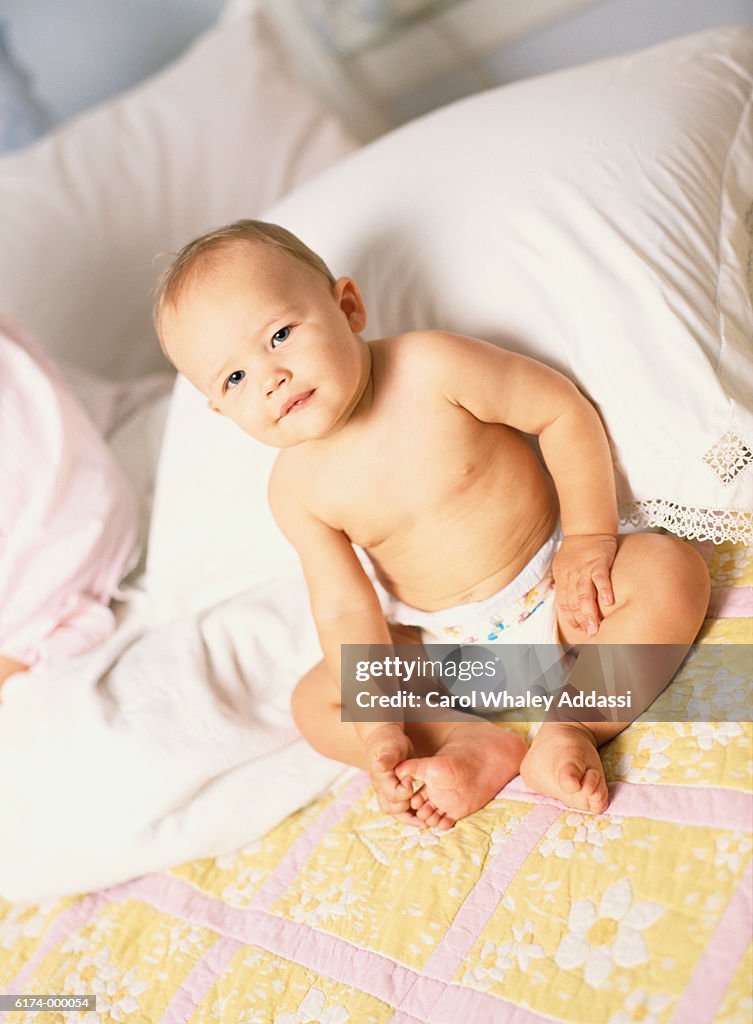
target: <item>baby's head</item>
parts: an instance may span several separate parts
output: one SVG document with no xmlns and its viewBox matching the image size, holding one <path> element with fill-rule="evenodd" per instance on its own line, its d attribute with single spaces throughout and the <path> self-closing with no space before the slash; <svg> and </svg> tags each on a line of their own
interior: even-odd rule
<svg viewBox="0 0 753 1024">
<path fill-rule="evenodd" d="M 162 348 L 175 367 L 207 396 L 211 408 L 231 418 L 253 437 L 279 448 L 329 436 L 347 422 L 365 392 L 370 372 L 370 351 L 360 335 L 366 324 L 366 312 L 356 283 L 346 276 L 336 280 L 322 259 L 294 235 L 277 225 L 244 219 L 190 242 L 161 276 L 157 290 L 155 321 Z"/>
</svg>

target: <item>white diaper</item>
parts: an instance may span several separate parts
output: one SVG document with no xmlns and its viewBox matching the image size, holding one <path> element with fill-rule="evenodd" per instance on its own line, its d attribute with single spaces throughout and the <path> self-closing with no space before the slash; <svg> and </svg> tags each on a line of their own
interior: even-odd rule
<svg viewBox="0 0 753 1024">
<path fill-rule="evenodd" d="M 393 597 L 380 584 L 376 586 L 386 618 L 391 622 L 420 628 L 424 644 L 478 645 L 501 644 L 559 644 L 555 608 L 552 562 L 563 538 L 559 525 L 552 535 L 514 579 L 493 596 L 484 600 L 433 611 L 416 609 Z"/>
<path fill-rule="evenodd" d="M 464 656 L 463 647 L 496 648 L 499 677 L 488 684 L 491 689 L 502 688 L 512 692 L 554 692 L 562 685 L 573 663 L 560 642 L 557 624 L 552 563 L 563 538 L 559 525 L 552 535 L 517 576 L 496 594 L 485 600 L 434 611 L 416 609 L 396 599 L 379 584 L 375 584 L 386 617 L 389 622 L 419 627 L 423 644 L 430 650 L 435 645 L 443 645 L 442 656 Z M 478 679 L 465 685 L 452 685 L 453 694 L 478 688 Z M 499 644 L 508 646 L 505 655 L 499 649 Z"/>
</svg>

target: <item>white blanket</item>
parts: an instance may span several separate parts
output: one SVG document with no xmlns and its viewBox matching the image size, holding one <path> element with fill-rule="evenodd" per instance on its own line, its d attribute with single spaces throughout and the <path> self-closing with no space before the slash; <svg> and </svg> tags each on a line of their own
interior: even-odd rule
<svg viewBox="0 0 753 1024">
<path fill-rule="evenodd" d="M 10 678 L 3 691 L 0 706 L 0 816 L 4 824 L 0 853 L 0 896 L 15 902 L 97 889 L 143 873 L 234 849 L 256 838 L 316 795 L 347 769 L 319 755 L 301 739 L 289 713 L 289 695 L 299 676 L 320 657 L 303 579 L 297 574 L 174 621 L 159 623 L 161 613 L 145 595 L 138 595 L 107 645 L 52 671 L 37 670 Z"/>
</svg>

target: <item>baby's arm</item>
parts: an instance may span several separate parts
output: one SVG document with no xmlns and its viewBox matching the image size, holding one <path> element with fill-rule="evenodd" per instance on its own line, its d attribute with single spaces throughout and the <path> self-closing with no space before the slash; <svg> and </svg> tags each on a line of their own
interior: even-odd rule
<svg viewBox="0 0 753 1024">
<path fill-rule="evenodd" d="M 327 667 L 337 691 L 341 696 L 341 644 L 392 645 L 391 635 L 375 592 L 346 535 L 321 520 L 308 509 L 300 493 L 297 480 L 291 479 L 279 458 L 270 481 L 270 504 L 277 523 L 299 553 L 307 583 L 312 609 Z M 370 773 L 382 809 L 391 813 L 406 811 L 413 787 L 398 778 L 393 769 L 410 754 L 410 746 L 400 723 L 354 722 L 355 729 L 366 749 Z"/>
<path fill-rule="evenodd" d="M 499 422 L 538 436 L 542 454 L 553 479 L 558 495 L 564 540 L 554 564 L 558 602 L 573 626 L 595 635 L 601 618 L 597 598 L 608 605 L 614 600 L 609 572 L 616 554 L 617 511 L 614 473 L 606 434 L 596 409 L 565 376 L 541 363 L 479 340 L 436 332 L 428 339 L 427 350 L 448 399 L 462 406 L 483 422 Z"/>
</svg>

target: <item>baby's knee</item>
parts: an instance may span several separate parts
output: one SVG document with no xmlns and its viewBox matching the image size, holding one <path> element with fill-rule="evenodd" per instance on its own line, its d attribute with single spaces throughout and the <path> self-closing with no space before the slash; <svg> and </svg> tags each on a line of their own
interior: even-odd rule
<svg viewBox="0 0 753 1024">
<path fill-rule="evenodd" d="M 707 610 L 710 594 L 710 583 L 706 564 L 693 546 L 675 536 L 645 533 L 629 535 L 623 538 L 613 572 L 618 606 L 624 604 L 637 604 L 655 622 L 670 622 L 680 627 L 680 635 L 692 638 L 701 626 Z"/>
<path fill-rule="evenodd" d="M 671 586 L 678 601 L 703 615 L 707 611 L 711 587 L 708 569 L 704 560 L 695 547 L 677 537 L 666 536 L 661 539 L 665 542 L 666 556 L 672 580 Z"/>
<path fill-rule="evenodd" d="M 661 601 L 677 621 L 686 623 L 690 629 L 696 632 L 702 624 L 708 608 L 710 593 L 710 580 L 706 564 L 695 547 L 675 536 L 661 535 L 652 535 L 650 564 L 655 598 Z"/>
</svg>

